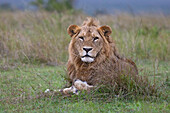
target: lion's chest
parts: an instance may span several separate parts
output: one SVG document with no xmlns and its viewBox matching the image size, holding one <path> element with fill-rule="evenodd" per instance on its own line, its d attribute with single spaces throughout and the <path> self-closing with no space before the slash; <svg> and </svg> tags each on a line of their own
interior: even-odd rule
<svg viewBox="0 0 170 113">
<path fill-rule="evenodd" d="M 85 81 L 89 84 L 91 85 L 95 85 L 99 83 L 104 81 L 108 81 L 113 80 L 113 76 L 111 75 L 116 74 L 115 71 L 116 64 L 114 63 L 109 64 L 110 62 L 109 60 L 108 62 L 104 62 L 99 65 L 92 66 L 89 70 L 89 68 L 82 68 L 77 70 L 76 73 L 76 79 L 81 79 L 79 80 Z"/>
<path fill-rule="evenodd" d="M 83 69 L 78 69 L 76 74 L 76 78 L 82 80 L 83 81 L 87 81 L 88 82 L 91 77 L 94 76 L 93 72 L 94 74 L 94 70 L 93 69 L 81 68 Z"/>
</svg>

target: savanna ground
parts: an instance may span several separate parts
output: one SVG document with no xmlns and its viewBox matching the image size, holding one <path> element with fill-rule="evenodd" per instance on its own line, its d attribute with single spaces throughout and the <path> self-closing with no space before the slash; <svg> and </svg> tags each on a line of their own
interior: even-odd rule
<svg viewBox="0 0 170 113">
<path fill-rule="evenodd" d="M 72 14 L 71 12 L 67 13 L 60 13 L 34 12 L 36 13 L 28 12 L 1 12 L 0 15 L 0 112 L 75 112 L 150 112 L 170 112 L 170 106 L 169 102 L 170 88 L 169 78 L 170 72 L 170 16 L 161 15 L 139 15 L 137 16 L 129 14 L 117 14 L 113 16 L 107 15 L 97 16 L 102 25 L 107 24 L 113 29 L 112 38 L 115 40 L 121 54 L 134 60 L 137 64 L 140 76 L 147 76 L 153 85 L 154 84 L 160 87 L 159 90 L 163 94 L 158 97 L 143 97 L 136 99 L 131 95 L 132 98 L 129 99 L 122 96 L 112 95 L 109 97 L 103 96 L 99 93 L 94 95 L 83 92 L 78 96 L 74 95 L 71 97 L 64 97 L 52 91 L 52 93 L 44 94 L 45 89 L 56 90 L 62 88 L 67 84 L 66 77 L 66 69 L 65 65 L 68 58 L 68 54 L 67 49 L 70 38 L 67 34 L 66 29 L 71 24 L 81 24 L 87 15 L 78 13 Z"/>
</svg>

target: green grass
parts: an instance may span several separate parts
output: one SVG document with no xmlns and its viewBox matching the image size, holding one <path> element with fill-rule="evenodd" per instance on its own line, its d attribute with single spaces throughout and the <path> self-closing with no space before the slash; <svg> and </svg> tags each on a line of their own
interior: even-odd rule
<svg viewBox="0 0 170 113">
<path fill-rule="evenodd" d="M 64 96 L 54 94 L 54 93 L 47 95 L 42 94 L 46 89 L 57 90 L 64 87 L 66 83 L 65 77 L 66 75 L 65 66 L 60 66 L 54 67 L 43 65 L 34 65 L 25 64 L 12 68 L 9 67 L 6 71 L 1 69 L 0 76 L 0 112 L 69 112 L 73 113 L 78 112 L 133 112 L 156 112 L 154 113 L 166 112 L 168 113 L 170 110 L 169 98 L 161 98 L 147 100 L 143 99 L 126 99 L 117 97 L 105 99 L 99 98 L 99 99 L 91 97 L 84 92 L 78 96 L 74 95 L 71 97 L 62 97 Z M 170 67 L 169 62 L 159 62 L 157 68 L 157 72 L 154 71 L 154 63 L 147 60 L 142 60 L 137 63 L 140 71 L 140 75 L 144 75 L 149 76 L 150 81 L 153 81 L 155 73 L 156 84 L 159 85 L 163 83 L 168 82 L 164 86 L 162 90 L 164 95 L 170 95 L 170 90 L 169 81 L 166 81 L 167 78 L 170 73 Z"/>
</svg>

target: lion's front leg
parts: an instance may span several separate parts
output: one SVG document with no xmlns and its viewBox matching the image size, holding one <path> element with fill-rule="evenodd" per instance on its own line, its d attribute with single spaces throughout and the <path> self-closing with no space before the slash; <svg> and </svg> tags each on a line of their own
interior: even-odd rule
<svg viewBox="0 0 170 113">
<path fill-rule="evenodd" d="M 85 80 L 84 82 L 78 79 L 74 82 L 74 84 L 75 88 L 81 91 L 83 90 L 90 91 L 90 88 L 91 90 L 94 86 L 87 84 L 87 82 Z"/>
<path fill-rule="evenodd" d="M 66 88 L 59 90 L 59 91 L 67 95 L 68 94 L 72 93 L 78 95 L 78 91 L 75 87 L 74 85 L 68 88 Z"/>
<path fill-rule="evenodd" d="M 95 86 L 89 85 L 88 86 L 87 82 L 84 82 L 78 79 L 76 80 L 75 81 L 71 87 L 62 89 L 63 90 L 58 90 L 61 92 L 65 94 L 67 94 L 72 93 L 78 95 L 79 94 L 78 91 L 83 91 L 81 90 L 89 91 Z"/>
</svg>

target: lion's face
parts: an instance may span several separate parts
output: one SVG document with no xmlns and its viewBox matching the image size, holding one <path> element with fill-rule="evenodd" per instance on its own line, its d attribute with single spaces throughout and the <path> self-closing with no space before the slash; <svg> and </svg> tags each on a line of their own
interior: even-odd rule
<svg viewBox="0 0 170 113">
<path fill-rule="evenodd" d="M 81 61 L 90 63 L 95 61 L 95 60 L 98 56 L 103 48 L 104 45 L 106 40 L 104 36 L 110 33 L 111 33 L 111 31 L 110 27 L 106 26 L 99 27 L 99 28 L 95 26 L 84 26 L 80 27 L 76 25 L 72 25 L 68 28 L 68 32 L 69 34 L 72 38 L 72 42 L 74 42 L 72 46 L 74 46 L 74 50 L 75 48 L 77 52 L 77 57 L 78 55 L 81 59 Z"/>
<path fill-rule="evenodd" d="M 82 27 L 80 33 L 73 39 L 76 40 L 74 45 L 78 52 L 80 57 L 82 58 L 80 59 L 84 62 L 93 62 L 97 56 L 98 54 L 101 50 L 103 46 L 103 39 L 95 27 Z"/>
</svg>

